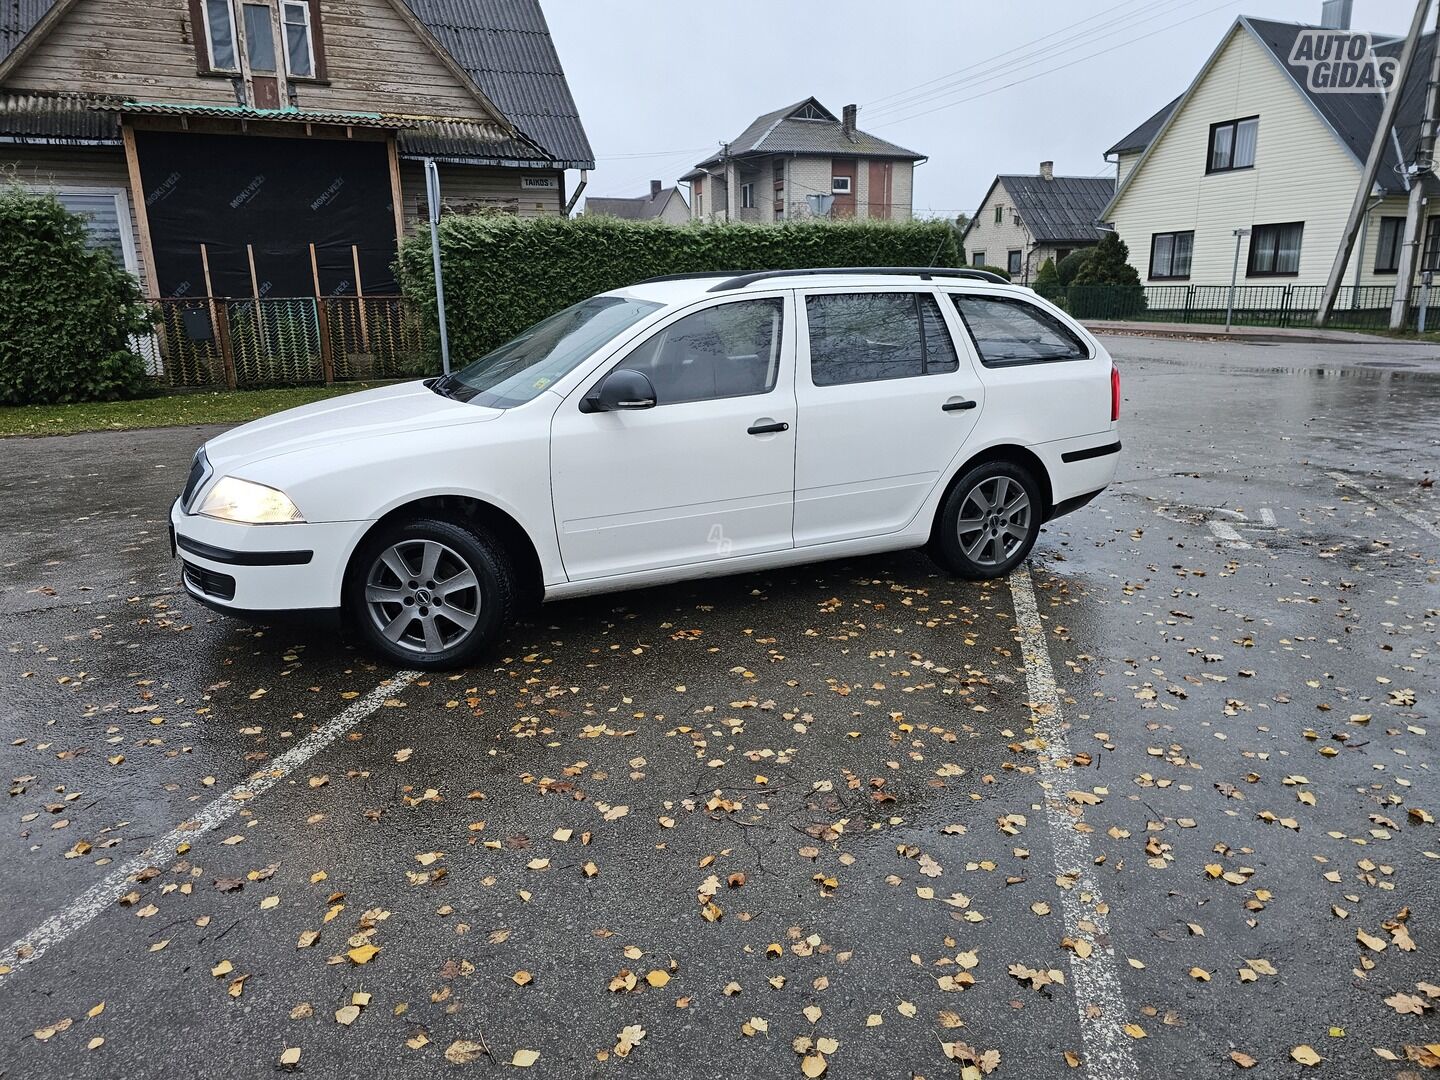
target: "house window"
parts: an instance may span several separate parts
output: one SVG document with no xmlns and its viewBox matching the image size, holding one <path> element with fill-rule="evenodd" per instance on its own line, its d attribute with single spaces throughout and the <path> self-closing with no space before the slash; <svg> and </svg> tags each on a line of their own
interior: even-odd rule
<svg viewBox="0 0 1440 1080">
<path fill-rule="evenodd" d="M 838 194 L 849 194 L 851 191 L 851 177 L 847 176 L 832 176 L 832 192 Z"/>
<path fill-rule="evenodd" d="M 266 4 L 246 3 L 242 5 L 243 26 L 248 67 L 253 73 L 272 74 L 277 71 L 271 8 Z"/>
<path fill-rule="evenodd" d="M 230 0 L 206 0 L 200 9 L 204 23 L 204 34 L 208 44 L 207 65 L 210 70 L 235 72 L 239 70 L 234 21 Z"/>
<path fill-rule="evenodd" d="M 1394 273 L 1398 271 L 1399 257 L 1405 222 L 1405 217 L 1385 216 L 1381 217 L 1374 273 Z"/>
<path fill-rule="evenodd" d="M 1012 278 L 1019 276 L 1022 271 L 1022 251 L 1018 249 L 1013 250 L 1009 250 L 1007 254 L 1007 269 Z"/>
<path fill-rule="evenodd" d="M 1257 225 L 1252 230 L 1246 276 L 1293 276 L 1298 275 L 1303 227 L 1303 221 L 1281 224 Z"/>
<path fill-rule="evenodd" d="M 745 183 L 740 186 L 740 204 L 742 208 L 748 209 L 755 207 L 754 196 L 754 187 L 753 183 Z"/>
<path fill-rule="evenodd" d="M 1425 240 L 1420 267 L 1420 271 L 1431 271 L 1440 270 L 1440 218 L 1430 217 L 1427 223 Z"/>
<path fill-rule="evenodd" d="M 977 250 L 972 252 L 971 265 L 976 266 L 982 266 L 986 265 L 986 254 L 984 250 Z"/>
<path fill-rule="evenodd" d="M 1152 234 L 1149 277 L 1153 279 L 1189 279 L 1194 235 L 1193 231 Z"/>
<path fill-rule="evenodd" d="M 57 200 L 67 209 L 85 219 L 88 246 L 94 250 L 104 250 L 109 252 L 117 266 L 138 275 L 138 266 L 125 191 L 118 189 L 75 188 L 54 190 Z"/>
<path fill-rule="evenodd" d="M 1249 168 L 1254 165 L 1258 133 L 1258 117 L 1250 117 L 1211 125 L 1210 130 L 1207 173 L 1227 171 Z"/>
<path fill-rule="evenodd" d="M 999 225 L 1003 224 L 1004 207 L 1001 205 L 996 205 L 994 209 L 994 224 Z"/>
<path fill-rule="evenodd" d="M 287 71 L 291 77 L 307 78 L 314 77 L 315 69 L 310 20 L 310 4 L 305 0 L 284 0 L 282 13 L 284 32 Z"/>
</svg>

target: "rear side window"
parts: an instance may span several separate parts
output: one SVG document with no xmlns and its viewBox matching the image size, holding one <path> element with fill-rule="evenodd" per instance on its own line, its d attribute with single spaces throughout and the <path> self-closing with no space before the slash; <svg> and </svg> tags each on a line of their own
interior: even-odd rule
<svg viewBox="0 0 1440 1080">
<path fill-rule="evenodd" d="M 953 295 L 954 302 L 975 343 L 982 362 L 987 366 L 996 366 L 1087 358 L 1090 354 L 1080 338 L 1051 314 L 1023 300 L 993 296 Z"/>
<path fill-rule="evenodd" d="M 777 297 L 729 303 L 701 310 L 660 330 L 615 366 L 641 371 L 651 380 L 659 406 L 721 398 L 769 393 L 776 385 L 782 338 L 783 301 Z"/>
<path fill-rule="evenodd" d="M 954 372 L 958 367 L 957 356 L 935 298 L 928 294 L 885 293 L 819 294 L 806 299 L 809 330 L 811 382 L 818 387 Z"/>
</svg>

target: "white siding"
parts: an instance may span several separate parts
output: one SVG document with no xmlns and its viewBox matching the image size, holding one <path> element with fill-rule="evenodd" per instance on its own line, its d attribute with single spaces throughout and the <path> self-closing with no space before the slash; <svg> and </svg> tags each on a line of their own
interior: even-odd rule
<svg viewBox="0 0 1440 1080">
<path fill-rule="evenodd" d="M 1022 252 L 1022 271 L 1013 278 L 1018 284 L 1032 279 L 1039 266 L 1032 256 L 1033 237 L 1015 213 L 1013 200 L 1002 182 L 994 184 L 987 198 L 977 212 L 973 226 L 964 240 L 966 260 L 973 262 L 975 251 L 983 252 L 986 264 L 1003 269 L 1008 269 L 1008 252 L 1015 250 Z M 1001 212 L 1001 221 L 998 225 L 994 219 L 997 207 Z"/>
<path fill-rule="evenodd" d="M 1191 96 L 1182 104 L 1144 162 L 1122 172 L 1129 180 L 1110 216 L 1142 278 L 1148 280 L 1151 237 L 1156 233 L 1191 229 L 1195 233 L 1190 282 L 1200 285 L 1229 284 L 1235 251 L 1234 229 L 1304 220 L 1299 274 L 1246 278 L 1249 239 L 1242 240 L 1240 266 L 1241 283 L 1318 285 L 1325 283 L 1360 176 L 1360 166 L 1340 144 L 1266 48 L 1238 25 Z M 1226 173 L 1205 174 L 1211 124 L 1254 115 L 1260 116 L 1255 167 Z M 1393 284 L 1395 277 L 1373 274 L 1374 247 L 1378 234 L 1378 211 L 1368 235 L 1361 284 Z M 1346 273 L 1345 284 L 1354 283 L 1354 273 Z"/>
</svg>

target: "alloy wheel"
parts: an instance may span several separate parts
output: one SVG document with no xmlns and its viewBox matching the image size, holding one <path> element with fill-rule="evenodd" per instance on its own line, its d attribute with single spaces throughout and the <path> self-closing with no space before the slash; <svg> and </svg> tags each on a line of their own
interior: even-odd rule
<svg viewBox="0 0 1440 1080">
<path fill-rule="evenodd" d="M 957 523 L 958 540 L 964 555 L 978 567 L 995 567 L 1001 565 L 1024 543 L 1030 529 L 1032 509 L 1030 499 L 1022 484 L 1008 476 L 999 475 L 981 479 L 966 495 L 961 505 Z"/>
<path fill-rule="evenodd" d="M 437 654 L 461 644 L 477 626 L 482 603 L 480 583 L 474 567 L 451 547 L 434 540 L 416 539 L 397 542 L 379 555 L 370 567 L 365 586 L 365 603 L 373 624 L 386 639 L 405 650 L 421 654 Z"/>
</svg>

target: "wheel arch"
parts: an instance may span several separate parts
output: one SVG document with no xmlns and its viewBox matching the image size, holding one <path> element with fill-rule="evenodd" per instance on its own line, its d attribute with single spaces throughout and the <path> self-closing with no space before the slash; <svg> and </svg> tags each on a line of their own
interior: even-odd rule
<svg viewBox="0 0 1440 1080">
<path fill-rule="evenodd" d="M 508 511 L 474 496 L 443 494 L 421 497 L 394 507 L 373 522 L 358 539 L 348 558 L 342 588 L 342 598 L 348 595 L 354 576 L 358 572 L 357 555 L 376 532 L 401 521 L 430 517 L 483 528 L 504 548 L 512 563 L 520 588 L 517 598 L 521 611 L 529 610 L 540 603 L 544 590 L 542 564 L 536 546 L 523 526 Z"/>
<path fill-rule="evenodd" d="M 1054 507 L 1053 490 L 1049 472 L 1042 459 L 1029 448 L 1016 444 L 997 444 L 978 451 L 960 465 L 949 479 L 936 506 L 931 529 L 931 541 L 935 539 L 946 504 L 952 492 L 962 477 L 979 464 L 994 461 L 1006 461 L 1023 468 L 1033 476 L 1040 489 L 1042 504 L 1040 517 L 1042 524 L 1049 519 Z"/>
</svg>

